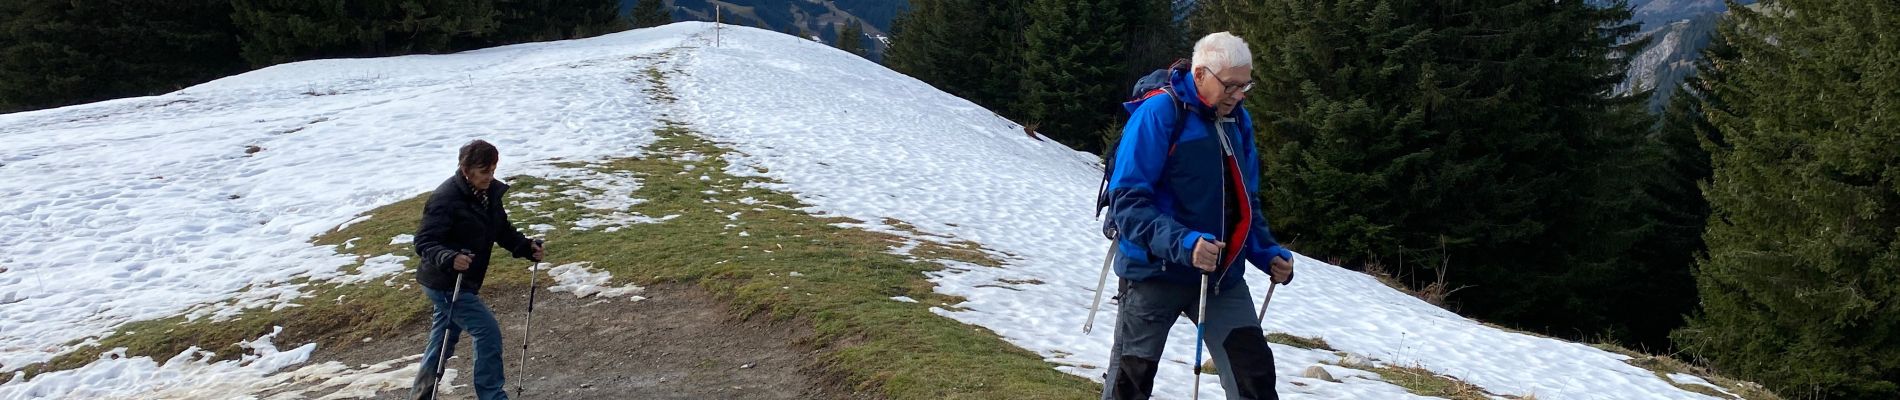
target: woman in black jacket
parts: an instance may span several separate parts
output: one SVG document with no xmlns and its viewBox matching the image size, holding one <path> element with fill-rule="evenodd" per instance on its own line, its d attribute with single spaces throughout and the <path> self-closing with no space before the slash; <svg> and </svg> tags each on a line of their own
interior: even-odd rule
<svg viewBox="0 0 1900 400">
<path fill-rule="evenodd" d="M 516 257 L 539 261 L 545 255 L 541 245 L 527 239 L 513 227 L 500 200 L 510 186 L 493 179 L 499 156 L 496 147 L 484 141 L 475 140 L 460 148 L 458 172 L 439 186 L 427 202 L 414 246 L 422 261 L 417 271 L 417 279 L 434 308 L 429 344 L 410 398 L 433 399 L 443 353 L 450 354 L 462 331 L 466 331 L 475 339 L 473 385 L 479 400 L 505 400 L 500 326 L 479 295 L 493 247 L 499 245 Z"/>
</svg>

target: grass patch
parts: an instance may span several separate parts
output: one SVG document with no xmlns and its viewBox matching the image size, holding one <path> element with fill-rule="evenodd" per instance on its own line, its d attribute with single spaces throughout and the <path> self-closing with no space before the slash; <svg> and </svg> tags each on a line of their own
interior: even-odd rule
<svg viewBox="0 0 1900 400">
<path fill-rule="evenodd" d="M 1268 342 L 1307 349 L 1330 351 L 1338 352 L 1321 338 L 1309 338 L 1276 332 L 1268 334 L 1266 338 Z M 1198 369 L 1201 374 L 1214 375 L 1220 373 L 1211 358 L 1202 361 Z"/>
<path fill-rule="evenodd" d="M 1502 331 L 1540 338 L 1564 341 L 1572 341 L 1544 334 L 1511 327 L 1489 322 L 1482 321 L 1478 321 L 1481 325 Z"/>
<path fill-rule="evenodd" d="M 988 267 L 1001 267 L 1003 263 L 983 251 L 980 247 L 972 243 L 960 243 L 948 245 L 929 241 L 923 241 L 911 252 L 920 258 L 952 260 Z"/>
<path fill-rule="evenodd" d="M 1292 335 L 1278 332 L 1268 334 L 1266 338 L 1268 342 L 1301 348 L 1314 350 L 1335 351 L 1323 338 L 1310 338 Z"/>
<path fill-rule="evenodd" d="M 647 81 L 650 85 L 646 92 L 655 99 L 669 103 L 676 102 L 677 98 L 666 84 L 665 77 L 663 73 L 656 67 L 650 67 L 644 71 L 645 76 Z M 630 78 L 628 83 L 632 83 Z"/>
<path fill-rule="evenodd" d="M 562 167 L 636 176 L 643 185 L 631 195 L 646 201 L 621 212 L 653 217 L 678 215 L 661 223 L 628 225 L 617 229 L 577 229 L 575 222 L 602 214 L 581 206 L 585 195 L 602 193 L 578 182 L 513 176 L 507 206 L 517 228 L 546 223 L 556 228 L 546 233 L 552 263 L 592 262 L 592 267 L 612 272 L 616 284 L 694 283 L 726 302 L 735 315 L 767 317 L 812 326 L 813 335 L 800 344 L 819 349 L 812 362 L 832 385 L 871 396 L 898 399 L 1084 399 L 1098 396 L 1099 384 L 1057 371 L 1039 356 L 1009 344 L 990 331 L 932 314 L 930 307 L 953 308 L 964 299 L 936 293 L 924 273 L 945 268 L 940 259 L 1000 267 L 992 253 L 970 243 L 921 245 L 908 254 L 892 254 L 891 248 L 916 239 L 837 226 L 862 222 L 843 218 L 814 216 L 793 196 L 747 184 L 764 180 L 726 175 L 725 149 L 694 135 L 679 123 L 667 121 L 644 157 Z M 278 343 L 318 342 L 323 348 L 425 328 L 427 307 L 408 272 L 392 277 L 349 285 L 309 281 L 299 307 L 275 311 L 252 309 L 229 321 L 184 321 L 182 317 L 134 323 L 101 342 L 101 348 L 128 347 L 128 354 L 168 357 L 194 344 L 216 350 L 261 335 L 277 324 L 286 328 Z M 349 252 L 365 257 L 387 254 L 410 255 L 409 268 L 417 264 L 409 244 L 388 245 L 389 237 L 415 232 L 424 196 L 375 209 L 367 220 L 313 239 L 320 244 L 354 243 Z M 509 259 L 491 266 L 483 291 L 524 290 L 528 280 L 526 261 Z M 97 358 L 77 350 L 34 371 L 73 368 Z M 656 86 L 648 93 L 663 102 L 673 99 L 658 68 L 645 72 Z M 909 296 L 919 303 L 891 301 L 893 296 Z M 227 359 L 237 352 L 220 351 Z"/>
<path fill-rule="evenodd" d="M 1342 354 L 1340 360 L 1330 363 L 1338 366 L 1372 372 L 1379 376 L 1381 380 L 1399 386 L 1416 395 L 1443 398 L 1454 400 L 1488 400 L 1493 398 L 1522 399 L 1534 400 L 1538 397 L 1534 394 L 1522 395 L 1492 394 L 1477 386 L 1450 376 L 1438 374 L 1417 365 L 1410 366 L 1378 365 L 1366 359 Z"/>
<path fill-rule="evenodd" d="M 1490 400 L 1488 393 L 1476 386 L 1449 376 L 1437 374 L 1417 366 L 1407 367 L 1384 365 L 1376 365 L 1349 358 L 1344 357 L 1335 364 L 1344 367 L 1370 371 L 1380 376 L 1383 381 L 1399 386 L 1416 395 L 1443 398 L 1455 400 Z"/>
<path fill-rule="evenodd" d="M 1392 289 L 1414 297 L 1420 297 L 1417 291 L 1400 282 L 1395 274 L 1381 263 L 1376 261 L 1368 261 L 1361 266 L 1360 272 L 1370 276 L 1379 282 Z M 1338 265 L 1342 266 L 1346 265 L 1344 260 L 1338 257 L 1330 257 L 1327 262 L 1334 265 Z"/>
<path fill-rule="evenodd" d="M 1590 346 L 1630 357 L 1623 362 L 1637 367 L 1652 371 L 1657 377 L 1683 390 L 1724 399 L 1736 399 L 1738 394 L 1743 400 L 1781 400 L 1781 397 L 1761 385 L 1726 377 L 1710 369 L 1679 360 L 1667 355 L 1651 355 L 1629 349 L 1615 344 L 1597 343 Z M 1676 373 L 1698 376 L 1735 394 L 1730 395 L 1704 385 L 1677 382 L 1667 376 Z"/>
<path fill-rule="evenodd" d="M 834 385 L 893 398 L 1093 398 L 1098 387 L 1091 381 L 1056 371 L 1040 357 L 1009 344 L 989 331 L 930 314 L 929 306 L 949 307 L 963 300 L 935 293 L 923 273 L 943 268 L 942 264 L 918 259 L 949 259 L 980 264 L 1001 265 L 976 248 L 964 253 L 932 253 L 924 245 L 906 256 L 888 252 L 908 239 L 895 235 L 838 227 L 860 221 L 809 215 L 793 196 L 749 185 L 753 180 L 724 175 L 723 149 L 692 135 L 679 125 L 669 125 L 650 149 L 657 157 L 614 161 L 608 169 L 636 171 L 646 182 L 636 196 L 649 200 L 632 208 L 646 215 L 680 214 L 661 224 L 636 226 L 616 232 L 553 232 L 551 239 L 560 258 L 595 261 L 595 266 L 640 284 L 692 282 L 730 303 L 737 314 L 795 320 L 811 324 L 815 333 L 809 344 L 825 350 L 817 364 L 831 374 Z M 743 198 L 786 207 L 753 207 L 738 203 Z M 706 156 L 693 162 L 665 156 L 688 153 Z M 920 303 L 890 301 L 893 296 L 909 296 Z M 737 220 L 728 217 L 732 212 L 743 212 Z"/>
<path fill-rule="evenodd" d="M 926 233 L 912 224 L 892 218 L 885 218 L 880 222 L 884 225 L 908 234 L 917 240 L 916 247 L 910 252 L 920 258 L 950 260 L 989 267 L 1002 267 L 1002 261 L 995 258 L 978 244 L 974 242 Z"/>
</svg>

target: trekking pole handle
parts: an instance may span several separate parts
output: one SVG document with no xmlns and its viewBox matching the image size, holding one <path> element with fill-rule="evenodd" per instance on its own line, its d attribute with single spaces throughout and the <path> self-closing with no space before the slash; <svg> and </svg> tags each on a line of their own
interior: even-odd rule
<svg viewBox="0 0 1900 400">
<path fill-rule="evenodd" d="M 466 249 L 459 249 L 456 254 L 470 257 L 472 264 L 474 257 L 475 253 L 473 251 Z M 449 268 L 449 270 L 458 275 L 462 274 L 467 271 L 457 270 L 453 268 Z"/>
</svg>

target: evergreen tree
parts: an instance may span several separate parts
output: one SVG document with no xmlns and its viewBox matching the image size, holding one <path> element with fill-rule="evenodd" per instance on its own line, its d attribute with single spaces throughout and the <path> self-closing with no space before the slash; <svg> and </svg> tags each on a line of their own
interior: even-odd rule
<svg viewBox="0 0 1900 400">
<path fill-rule="evenodd" d="M 850 20 L 841 24 L 837 31 L 838 38 L 835 46 L 839 49 L 855 55 L 864 56 L 865 54 L 863 43 L 865 37 L 861 21 L 854 20 Z"/>
<path fill-rule="evenodd" d="M 499 25 L 499 14 L 491 1 L 447 0 L 233 0 L 233 22 L 244 31 L 242 50 L 243 57 L 256 66 L 320 58 L 368 57 L 420 53 L 436 53 L 475 47 L 484 36 L 494 33 Z"/>
<path fill-rule="evenodd" d="M 1122 42 L 1127 25 L 1120 9 L 1121 0 L 1034 0 L 1028 8 L 1028 16 L 1033 23 L 1026 28 L 1023 54 L 1022 95 L 1019 108 L 1028 122 L 1039 123 L 1041 133 L 1078 150 L 1100 153 L 1101 130 L 1121 112 L 1116 107 L 1126 96 L 1117 86 L 1128 70 L 1122 58 L 1126 45 Z"/>
<path fill-rule="evenodd" d="M 1119 55 L 1127 67 L 1118 80 L 1109 83 L 1125 90 L 1141 77 L 1155 70 L 1169 66 L 1174 60 L 1190 58 L 1192 39 L 1188 35 L 1185 25 L 1176 20 L 1173 2 L 1145 0 L 1121 0 L 1119 7 L 1125 18 L 1125 27 L 1122 41 L 1125 45 L 1125 51 Z"/>
<path fill-rule="evenodd" d="M 1879 0 L 1787 0 L 1763 2 L 1758 10 L 1731 5 L 1732 17 L 1718 31 L 1735 52 L 1714 60 L 1712 90 L 1719 103 L 1704 103 L 1704 110 L 1719 137 L 1708 140 L 1714 174 L 1706 192 L 1712 212 L 1706 232 L 1708 254 L 1695 273 L 1703 308 L 1675 338 L 1696 357 L 1782 392 L 1808 398 L 1890 399 L 1900 396 L 1900 290 L 1900 133 L 1893 127 L 1900 113 L 1900 65 L 1892 60 L 1900 51 L 1900 37 L 1890 34 L 1900 23 L 1900 4 Z"/>
<path fill-rule="evenodd" d="M 948 23 L 951 17 L 966 15 L 958 5 L 947 0 L 911 0 L 909 10 L 894 18 L 891 29 L 892 41 L 890 48 L 886 50 L 884 64 L 893 70 L 931 84 L 948 93 L 969 99 L 974 90 L 943 79 L 950 74 L 946 70 L 954 65 L 938 63 L 945 52 L 961 42 L 951 41 L 949 36 L 954 25 Z"/>
<path fill-rule="evenodd" d="M 1694 279 L 1690 268 L 1707 250 L 1702 237 L 1710 212 L 1702 191 L 1711 176 L 1710 155 L 1703 147 L 1702 138 L 1716 138 L 1713 126 L 1703 117 L 1705 105 L 1717 101 L 1707 87 L 1707 80 L 1690 74 L 1668 99 L 1641 163 L 1640 174 L 1633 178 L 1643 187 L 1642 196 L 1634 196 L 1640 221 L 1636 232 L 1640 245 L 1631 247 L 1628 265 L 1635 268 L 1629 275 L 1647 278 L 1628 280 L 1612 287 L 1613 292 L 1605 293 L 1602 299 L 1612 307 L 1628 310 L 1648 310 L 1652 312 L 1627 313 L 1619 318 L 1639 344 L 1654 351 L 1670 348 L 1671 343 L 1660 340 L 1686 323 L 1682 317 L 1694 311 L 1697 298 L 1694 294 Z M 1706 70 L 1705 59 L 1694 69 Z"/>
<path fill-rule="evenodd" d="M 49 107 L 121 97 L 160 93 L 239 72 L 247 67 L 318 58 L 379 56 L 454 51 L 522 42 L 579 38 L 625 29 L 626 21 L 617 14 L 617 0 L 234 0 L 186 0 L 159 2 L 128 0 L 31 1 L 0 0 L 0 83 L 0 111 Z"/>
<path fill-rule="evenodd" d="M 114 0 L 36 1 L 0 0 L 0 112 L 55 107 L 121 97 L 158 94 L 242 71 L 244 64 L 236 55 L 236 31 L 229 21 L 230 4 L 222 0 L 182 0 L 161 2 Z"/>
<path fill-rule="evenodd" d="M 976 0 L 916 0 L 911 2 L 910 11 L 899 16 L 893 24 L 891 47 L 885 51 L 885 63 L 892 69 L 931 84 L 942 91 L 976 102 L 1012 119 L 1020 118 L 1022 114 L 1015 110 L 1022 74 L 1022 27 L 1026 20 L 1022 11 L 1025 0 L 980 1 Z"/>
<path fill-rule="evenodd" d="M 632 7 L 633 25 L 636 29 L 664 25 L 673 22 L 670 10 L 665 5 L 663 0 L 640 0 Z"/>
<path fill-rule="evenodd" d="M 493 0 L 499 23 L 494 33 L 487 35 L 479 47 L 484 47 L 529 42 L 574 39 L 621 31 L 629 28 L 629 21 L 619 15 L 619 0 Z"/>
<path fill-rule="evenodd" d="M 894 22 L 890 45 L 883 53 L 886 66 L 987 107 L 1008 118 L 1026 123 L 1041 123 L 1042 130 L 1063 143 L 1081 150 L 1097 150 L 1115 142 L 1109 129 L 1125 112 L 1113 106 L 1127 95 L 1124 91 L 1141 75 L 1166 66 L 1174 59 L 1187 57 L 1186 32 L 1174 16 L 1170 3 L 1140 0 L 1011 0 L 990 2 L 966 0 L 918 0 Z"/>
</svg>

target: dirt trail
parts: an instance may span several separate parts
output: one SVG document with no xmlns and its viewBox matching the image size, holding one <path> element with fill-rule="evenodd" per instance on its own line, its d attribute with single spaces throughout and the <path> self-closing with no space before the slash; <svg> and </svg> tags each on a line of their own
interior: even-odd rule
<svg viewBox="0 0 1900 400">
<path fill-rule="evenodd" d="M 503 325 L 509 394 L 516 399 L 860 399 L 837 388 L 827 387 L 809 364 L 813 351 L 795 344 L 809 331 L 792 323 L 734 319 L 722 304 L 699 288 L 687 285 L 649 286 L 645 300 L 575 298 L 571 293 L 550 293 L 543 289 L 537 296 L 529 373 L 519 372 L 522 321 L 525 316 L 526 291 L 484 293 L 484 299 Z M 314 354 L 311 362 L 337 361 L 349 365 L 371 364 L 420 353 L 427 339 L 426 327 L 418 327 L 413 334 Z M 448 367 L 461 371 L 451 383 L 458 386 L 445 399 L 474 399 L 469 380 L 472 339 L 464 335 Z M 376 398 L 396 399 L 406 395 L 406 389 L 379 392 Z M 518 383 L 525 385 L 522 394 L 513 390 Z"/>
</svg>

